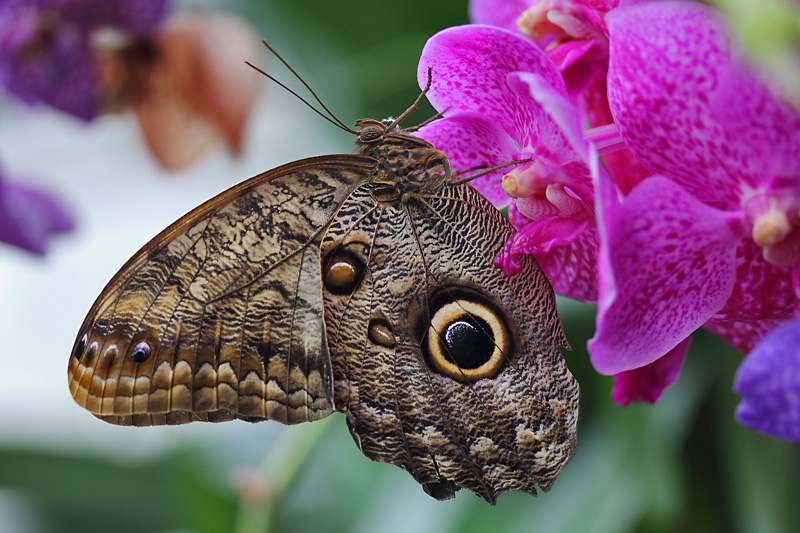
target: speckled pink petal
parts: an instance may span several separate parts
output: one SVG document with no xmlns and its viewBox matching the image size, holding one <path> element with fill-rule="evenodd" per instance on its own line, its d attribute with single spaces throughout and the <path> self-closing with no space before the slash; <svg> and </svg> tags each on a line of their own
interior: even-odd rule
<svg viewBox="0 0 800 533">
<path fill-rule="evenodd" d="M 420 129 L 416 135 L 431 142 L 436 148 L 445 152 L 449 156 L 453 172 L 483 165 L 489 167 L 496 166 L 514 160 L 519 155 L 512 140 L 498 125 L 476 113 L 467 113 L 458 114 L 438 120 Z M 469 182 L 498 208 L 508 205 L 510 199 L 501 186 L 502 177 L 508 169 L 502 169 Z"/>
<path fill-rule="evenodd" d="M 736 418 L 743 425 L 771 436 L 796 442 L 800 441 L 800 320 L 795 319 L 787 322 L 769 334 L 744 360 L 737 372 L 734 383 L 734 390 L 743 397 L 736 411 Z"/>
<path fill-rule="evenodd" d="M 510 72 L 528 72 L 540 75 L 546 83 L 562 94 L 567 93 L 560 73 L 544 52 L 529 40 L 521 36 L 496 27 L 476 25 L 466 25 L 446 29 L 430 38 L 423 49 L 418 68 L 418 80 L 421 87 L 427 83 L 428 69 L 432 69 L 432 86 L 427 96 L 432 105 L 446 116 L 465 111 L 477 112 L 498 123 L 523 149 L 536 145 L 537 125 L 541 121 L 542 111 L 537 107 L 531 108 L 509 89 L 507 78 Z"/>
<path fill-rule="evenodd" d="M 632 188 L 651 173 L 641 165 L 628 148 L 602 155 L 604 165 L 612 177 L 615 184 L 623 194 L 627 194 Z M 592 127 L 606 126 L 614 122 L 607 98 L 607 81 L 606 76 L 607 72 L 604 70 L 594 73 L 585 89 L 580 94 L 584 111 Z"/>
<path fill-rule="evenodd" d="M 800 124 L 800 113 L 772 95 L 768 87 L 743 64 L 733 61 L 718 73 L 719 86 L 713 98 L 710 111 L 726 132 L 729 153 L 723 153 L 723 160 L 730 174 L 755 189 L 765 188 L 791 189 L 791 194 L 797 197 L 800 193 Z"/>
<path fill-rule="evenodd" d="M 517 20 L 522 13 L 530 7 L 538 2 L 538 0 L 470 0 L 469 5 L 469 14 L 471 22 L 478 24 L 485 24 L 500 27 L 513 32 L 518 32 Z"/>
<path fill-rule="evenodd" d="M 576 160 L 585 162 L 588 158 L 587 144 L 583 137 L 582 117 L 580 111 L 563 93 L 549 85 L 548 80 L 539 75 L 525 72 L 509 73 L 508 86 L 530 109 L 541 108 L 545 116 L 540 118 L 538 128 L 539 148 L 546 148 L 551 155 L 551 162 L 558 163 Z"/>
<path fill-rule="evenodd" d="M 598 263 L 599 287 L 597 329 L 588 346 L 593 365 L 602 374 L 614 374 L 649 364 L 668 352 L 714 315 L 724 304 L 731 292 L 735 279 L 735 247 L 738 240 L 730 228 L 734 216 L 706 206 L 672 181 L 658 176 L 643 181 L 621 203 L 612 183 L 601 174 L 596 185 L 599 227 L 601 231 L 601 253 Z"/>
<path fill-rule="evenodd" d="M 733 291 L 725 305 L 719 312 L 717 317 L 724 320 L 737 322 L 781 318 L 791 313 L 798 300 L 792 289 L 791 274 L 791 267 L 781 267 L 766 262 L 763 258 L 763 251 L 750 238 L 743 238 L 738 243 L 736 249 L 736 283 Z"/>
<path fill-rule="evenodd" d="M 522 266 L 519 257 L 523 255 L 534 254 L 546 254 L 556 247 L 567 246 L 580 236 L 588 226 L 588 222 L 551 215 L 538 217 L 515 234 L 508 241 L 504 249 L 494 260 L 494 264 L 503 269 L 506 276 L 511 276 L 521 272 Z"/>
<path fill-rule="evenodd" d="M 609 13 L 606 20 L 610 34 L 609 101 L 615 120 L 626 143 L 645 166 L 678 182 L 698 199 L 714 205 L 737 209 L 741 192 L 740 183 L 756 180 L 759 169 L 764 172 L 763 146 L 775 135 L 763 133 L 773 129 L 781 114 L 773 109 L 774 102 L 764 92 L 764 86 L 755 82 L 751 74 L 744 77 L 732 51 L 726 28 L 715 10 L 694 2 L 650 2 L 617 9 Z M 754 115 L 755 107 L 766 106 L 769 100 L 772 110 Z M 730 122 L 732 116 L 750 114 L 745 118 Z M 721 105 L 729 110 L 726 116 L 718 114 Z M 754 128 L 753 133 L 741 129 L 745 123 Z M 754 136 L 763 135 L 765 139 L 753 143 Z"/>
<path fill-rule="evenodd" d="M 691 336 L 680 342 L 677 346 L 655 361 L 644 366 L 619 373 L 614 376 L 614 388 L 612 392 L 612 399 L 617 405 L 626 406 L 633 402 L 643 402 L 655 404 L 667 388 L 676 382 L 691 342 Z"/>
<path fill-rule="evenodd" d="M 599 236 L 597 228 L 588 227 L 574 240 L 569 245 L 553 247 L 547 254 L 541 253 L 534 254 L 541 267 L 550 280 L 555 292 L 560 295 L 580 301 L 591 303 L 597 301 L 597 278 L 596 271 L 597 253 L 599 245 Z"/>
<path fill-rule="evenodd" d="M 744 353 L 750 352 L 768 333 L 787 320 L 788 316 L 784 318 L 759 320 L 742 322 L 732 322 L 717 318 L 713 318 L 706 323 L 704 327 L 723 339 L 735 348 Z"/>
</svg>

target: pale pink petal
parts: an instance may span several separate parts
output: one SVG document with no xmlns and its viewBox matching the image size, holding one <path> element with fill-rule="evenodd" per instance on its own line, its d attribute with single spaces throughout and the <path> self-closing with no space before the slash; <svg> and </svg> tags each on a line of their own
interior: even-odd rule
<svg viewBox="0 0 800 533">
<path fill-rule="evenodd" d="M 789 316 L 782 318 L 749 321 L 745 322 L 732 322 L 717 318 L 713 318 L 706 323 L 703 327 L 725 340 L 732 346 L 742 352 L 746 353 L 753 349 L 768 333 L 787 320 Z"/>
<path fill-rule="evenodd" d="M 731 292 L 735 279 L 735 249 L 738 239 L 730 227 L 734 222 L 733 216 L 705 205 L 675 183 L 663 177 L 652 177 L 641 183 L 620 203 L 614 185 L 600 173 L 597 186 L 598 221 L 601 231 L 601 256 L 598 262 L 599 285 L 597 331 L 588 346 L 593 365 L 601 373 L 614 374 L 649 364 L 668 352 L 711 318 L 724 304 Z"/>
<path fill-rule="evenodd" d="M 427 96 L 432 105 L 446 116 L 465 111 L 477 112 L 498 123 L 524 150 L 537 144 L 539 124 L 542 118 L 542 110 L 537 107 L 530 107 L 511 91 L 507 82 L 508 74 L 514 72 L 527 72 L 540 75 L 545 82 L 562 94 L 567 93 L 560 73 L 544 52 L 529 40 L 519 35 L 491 26 L 467 25 L 445 29 L 430 38 L 423 49 L 418 68 L 418 80 L 421 87 L 427 83 L 429 68 L 432 72 L 432 84 Z"/>
<path fill-rule="evenodd" d="M 691 342 L 691 336 L 683 340 L 674 348 L 658 359 L 644 366 L 619 373 L 614 376 L 614 388 L 612 392 L 612 400 L 619 405 L 626 406 L 633 402 L 643 402 L 655 404 L 667 388 L 676 382 Z"/>
<path fill-rule="evenodd" d="M 465 112 L 438 120 L 418 130 L 416 135 L 432 143 L 436 148 L 445 152 L 449 157 L 453 171 L 457 171 L 480 166 L 493 167 L 516 159 L 518 155 L 515 145 L 505 131 L 493 122 L 476 113 Z M 508 205 L 510 199 L 501 186 L 502 177 L 508 169 L 506 168 L 472 180 L 471 184 L 498 208 Z"/>
<path fill-rule="evenodd" d="M 522 13 L 530 7 L 538 2 L 538 0 L 470 0 L 469 5 L 469 14 L 471 22 L 478 24 L 483 24 L 497 26 L 513 32 L 518 32 L 517 20 Z"/>
</svg>

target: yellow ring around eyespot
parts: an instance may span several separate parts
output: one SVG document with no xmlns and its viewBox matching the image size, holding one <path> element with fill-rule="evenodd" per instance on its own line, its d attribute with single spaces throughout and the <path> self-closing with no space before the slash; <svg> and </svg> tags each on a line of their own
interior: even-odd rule
<svg viewBox="0 0 800 533">
<path fill-rule="evenodd" d="M 470 300 L 460 299 L 446 304 L 437 310 L 431 321 L 427 338 L 427 349 L 432 366 L 441 373 L 458 381 L 467 382 L 474 382 L 481 379 L 495 377 L 502 367 L 505 359 L 505 354 L 510 352 L 511 346 L 511 339 L 501 314 L 493 307 Z M 491 334 L 494 339 L 494 350 L 488 360 L 477 368 L 462 368 L 447 359 L 441 350 L 440 332 L 444 332 L 447 325 L 462 317 L 467 317 L 471 315 L 477 317 L 486 322 L 491 329 Z"/>
</svg>

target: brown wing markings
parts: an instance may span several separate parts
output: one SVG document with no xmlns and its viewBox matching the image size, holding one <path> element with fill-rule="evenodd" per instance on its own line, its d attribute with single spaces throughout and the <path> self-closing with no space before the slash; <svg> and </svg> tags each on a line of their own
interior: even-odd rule
<svg viewBox="0 0 800 533">
<path fill-rule="evenodd" d="M 102 381 L 102 387 L 97 395 L 89 395 L 97 366 L 97 363 L 89 366 L 83 365 L 79 366 L 75 372 L 70 371 L 70 387 L 72 390 L 72 382 L 76 383 L 75 388 L 83 387 L 86 392 L 86 397 L 83 403 L 77 402 L 85 407 L 90 397 L 95 397 L 102 407 L 102 399 L 104 396 L 109 373 L 108 368 L 106 371 L 106 377 Z M 106 306 L 104 313 L 107 311 L 107 305 L 111 298 L 117 297 L 113 304 L 115 310 L 123 289 L 118 290 L 102 294 L 95 303 L 95 307 L 102 306 Z M 88 335 L 95 328 L 88 329 L 87 324 L 92 316 L 91 312 L 84 321 L 80 331 L 79 335 L 85 334 Z M 102 357 L 105 353 L 105 337 L 101 347 L 98 343 L 98 347 L 95 351 L 98 357 Z M 136 273 L 134 270 L 128 277 L 129 279 L 125 281 L 125 286 Z M 121 357 L 124 358 L 127 347 L 121 353 Z M 69 359 L 72 365 L 73 358 Z M 88 382 L 83 386 L 84 380 Z M 76 394 L 76 401 L 79 399 Z M 109 364 L 113 365 L 113 361 Z"/>
<path fill-rule="evenodd" d="M 98 334 L 93 323 L 104 324 L 102 328 L 116 327 L 122 330 L 132 330 L 134 335 L 140 330 L 166 285 L 175 279 L 175 273 L 185 261 L 186 256 L 196 249 L 201 239 L 205 239 L 209 225 L 220 208 L 251 188 L 296 171 L 307 171 L 326 167 L 335 174 L 335 180 L 354 184 L 359 180 L 366 180 L 375 163 L 374 159 L 368 157 L 343 155 L 314 158 L 289 164 L 252 178 L 210 200 L 177 221 L 149 242 L 120 269 L 95 302 L 85 320 L 75 345 L 76 347 L 84 334 L 91 335 L 91 330 L 95 330 L 95 340 L 89 344 L 97 347 L 96 341 L 106 344 L 108 338 L 105 333 Z M 139 273 L 143 265 L 177 238 L 205 221 L 201 234 L 185 244 L 185 248 L 180 255 L 164 258 L 169 261 L 167 269 L 154 273 L 163 279 L 146 303 L 147 307 L 142 313 L 133 312 L 129 324 L 112 317 L 118 310 L 121 299 Z M 90 395 L 91 380 L 96 367 L 73 356 L 70 360 L 70 387 L 79 404 L 85 404 Z M 130 372 L 134 376 L 127 376 L 126 365 L 119 364 L 105 380 L 97 379 L 100 390 L 99 395 L 92 393 L 93 398 L 103 398 L 110 394 L 108 387 L 115 387 L 123 376 L 126 382 L 131 378 L 138 392 L 143 385 L 139 379 L 146 371 L 146 367 L 139 365 Z M 167 320 L 158 320 L 158 324 L 168 329 L 174 327 L 176 311 L 185 303 L 185 293 L 178 295 Z M 123 333 L 119 337 L 127 340 L 127 346 L 120 345 L 123 363 L 133 340 L 130 335 Z M 189 283 L 196 279 L 205 264 L 205 255 L 198 262 Z M 202 323 L 205 318 L 205 303 L 198 301 L 196 308 L 201 308 L 199 315 L 201 322 L 198 333 L 202 333 Z M 174 388 L 176 375 L 172 372 L 169 385 Z M 176 353 L 174 348 L 170 356 L 174 369 Z M 178 338 L 175 348 L 180 348 L 180 330 L 176 330 Z M 174 407 L 174 397 L 170 391 L 169 406 Z M 313 235 L 298 251 L 305 249 L 313 239 Z M 82 390 L 81 383 L 87 381 L 86 385 Z M 199 348 L 195 345 L 195 358 Z M 130 396 L 128 404 L 134 400 Z"/>
<path fill-rule="evenodd" d="M 519 379 L 519 383 L 532 392 L 528 400 L 533 400 L 531 404 L 539 406 L 544 421 L 548 421 L 559 426 L 563 432 L 567 428 L 562 426 L 560 422 L 561 418 L 558 413 L 557 407 L 553 407 L 550 403 L 539 398 L 534 388 L 515 361 L 510 358 L 505 359 L 509 367 Z M 429 211 L 435 214 L 440 221 L 447 226 L 461 242 L 474 252 L 479 253 L 470 241 L 435 208 L 427 202 L 424 202 Z M 552 479 L 548 482 L 546 469 L 542 469 L 534 464 L 530 466 L 538 468 L 527 471 L 531 480 L 541 485 L 544 490 L 548 490 Z M 521 459 L 521 465 L 528 464 L 521 455 L 525 450 L 518 449 L 516 439 L 511 435 L 505 435 L 510 445 L 505 448 Z M 448 202 L 461 200 L 457 198 L 439 197 L 443 201 Z M 563 339 L 563 332 L 559 335 L 554 335 L 554 340 L 558 342 Z M 500 216 L 491 211 L 483 210 L 484 213 L 490 216 Z M 441 233 L 436 232 L 436 237 L 441 237 Z M 470 383 L 470 390 L 475 389 Z M 554 345 L 553 349 L 559 350 Z M 535 495 L 535 490 L 530 491 Z"/>
<path fill-rule="evenodd" d="M 464 464 L 469 465 L 474 477 L 483 488 L 485 494 L 493 495 L 493 490 L 484 480 L 482 469 L 473 456 L 465 451 L 469 448 L 469 444 L 466 440 L 466 435 L 455 431 L 447 416 L 442 416 L 448 432 L 459 444 L 459 450 L 465 460 Z M 407 215 L 414 233 L 415 239 L 426 273 L 424 280 L 426 286 L 425 295 L 427 300 L 429 293 L 429 279 L 435 280 L 437 284 L 441 285 L 429 267 L 423 248 L 415 220 L 409 208 L 405 206 Z M 421 335 L 417 352 L 419 359 L 419 364 L 424 368 L 431 397 L 435 400 L 440 413 L 446 413 L 437 393 L 432 377 L 431 371 L 422 354 L 422 345 L 425 335 Z M 424 307 L 427 317 L 426 324 L 430 325 L 430 311 L 427 301 Z M 470 385 L 471 389 L 481 405 L 485 408 L 481 399 Z"/>
<path fill-rule="evenodd" d="M 138 323 L 134 329 L 123 355 L 127 354 L 128 350 L 141 326 L 149 314 L 153 306 L 164 289 L 175 276 L 175 273 L 184 262 L 185 258 L 195 249 L 198 243 L 202 241 L 206 249 L 205 257 L 199 262 L 191 279 L 187 284 L 188 288 L 202 270 L 207 258 L 208 245 L 205 239 L 207 228 L 213 218 L 212 214 L 198 237 L 186 250 L 181 256 L 175 267 L 165 279 L 160 288 L 155 292 L 154 296 L 147 309 L 141 316 Z M 146 362 L 135 365 L 136 374 L 133 378 L 135 385 L 141 376 L 152 376 L 157 364 L 162 363 L 156 358 L 160 351 L 163 335 L 168 332 L 175 318 L 176 313 L 185 299 L 187 290 L 175 303 L 159 334 L 153 342 L 153 356 Z M 178 326 L 177 331 L 176 347 L 172 349 L 173 359 L 171 366 L 174 372 L 174 359 L 180 343 L 180 330 Z M 130 399 L 132 406 L 131 410 L 134 414 L 142 411 L 136 409 L 134 405 L 136 395 L 134 390 L 134 394 Z M 151 385 L 149 395 L 153 393 L 151 377 Z M 120 375 L 124 366 L 120 365 Z"/>
<path fill-rule="evenodd" d="M 338 165 L 336 169 L 344 172 L 363 170 L 366 175 L 374 168 L 376 161 L 368 156 L 339 154 L 304 159 L 286 164 L 255 176 L 230 188 L 202 204 L 177 220 L 147 243 L 125 263 L 108 283 L 106 287 L 115 287 L 115 292 L 120 281 L 127 277 L 135 277 L 141 265 L 145 263 L 167 244 L 206 217 L 211 217 L 217 212 L 220 206 L 226 205 L 244 192 L 258 185 L 303 169 L 323 168 Z M 92 305 L 80 329 L 80 335 L 87 331 L 87 327 L 99 315 L 98 310 L 106 301 L 110 295 L 105 289 Z M 125 280 L 126 285 L 131 280 Z"/>
</svg>

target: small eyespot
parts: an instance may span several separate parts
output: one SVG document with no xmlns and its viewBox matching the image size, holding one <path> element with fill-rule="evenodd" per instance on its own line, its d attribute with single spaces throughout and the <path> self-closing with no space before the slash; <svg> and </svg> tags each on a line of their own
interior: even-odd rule
<svg viewBox="0 0 800 533">
<path fill-rule="evenodd" d="M 148 342 L 143 340 L 134 345 L 129 354 L 131 360 L 135 363 L 140 363 L 144 362 L 149 359 L 152 353 L 152 347 Z"/>
<path fill-rule="evenodd" d="M 84 334 L 76 346 L 73 352 L 73 356 L 76 360 L 80 360 L 83 354 L 87 344 L 88 340 L 88 334 Z"/>
<path fill-rule="evenodd" d="M 434 312 L 427 337 L 426 350 L 429 362 L 435 370 L 458 381 L 473 382 L 481 379 L 495 377 L 503 367 L 506 355 L 511 353 L 512 341 L 503 315 L 489 303 L 461 298 L 445 303 Z"/>
<path fill-rule="evenodd" d="M 396 338 L 390 323 L 386 320 L 382 318 L 372 318 L 368 325 L 368 339 L 375 344 L 389 348 L 393 348 L 396 344 Z"/>
<path fill-rule="evenodd" d="M 326 258 L 322 274 L 323 283 L 326 289 L 332 294 L 341 295 L 351 294 L 358 286 L 363 276 L 365 269 L 365 263 L 361 256 L 356 250 L 357 245 L 361 247 L 361 243 L 351 243 L 345 246 L 338 246 L 331 251 Z"/>
</svg>

